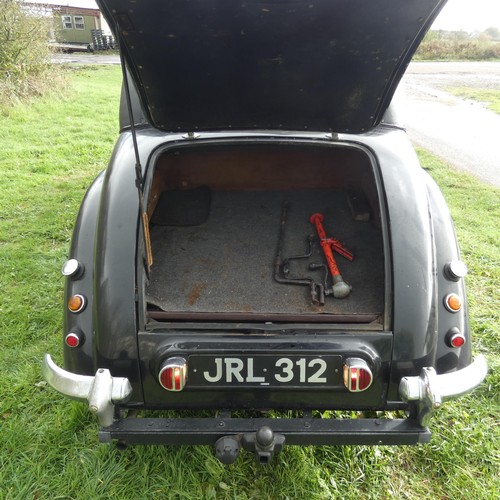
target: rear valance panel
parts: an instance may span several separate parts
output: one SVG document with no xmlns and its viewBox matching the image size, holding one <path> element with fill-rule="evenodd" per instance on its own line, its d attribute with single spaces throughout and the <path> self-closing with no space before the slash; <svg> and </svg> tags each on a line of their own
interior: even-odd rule
<svg viewBox="0 0 500 500">
<path fill-rule="evenodd" d="M 443 4 L 443 0 L 351 0 L 275 1 L 191 0 L 144 0 L 140 1 L 101 0 L 102 10 L 122 40 L 122 51 L 135 81 L 148 118 L 155 127 L 166 131 L 248 129 L 319 130 L 356 133 L 366 131 L 378 124 L 415 49 Z"/>
</svg>

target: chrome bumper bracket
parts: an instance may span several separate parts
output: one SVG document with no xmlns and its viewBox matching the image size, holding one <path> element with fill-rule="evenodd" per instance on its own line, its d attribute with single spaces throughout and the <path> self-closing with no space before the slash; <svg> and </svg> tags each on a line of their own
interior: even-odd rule
<svg viewBox="0 0 500 500">
<path fill-rule="evenodd" d="M 90 411 L 96 415 L 101 426 L 108 426 L 112 424 L 114 420 L 114 411 L 116 403 L 125 402 L 130 396 L 132 392 L 132 388 L 128 379 L 123 377 L 112 377 L 108 369 L 98 369 L 95 376 L 88 376 L 75 374 L 67 371 L 61 368 L 55 364 L 50 355 L 46 354 L 43 361 L 42 368 L 42 373 L 46 381 L 57 391 L 73 399 L 81 401 L 88 401 Z"/>
<path fill-rule="evenodd" d="M 469 365 L 465 368 L 458 371 L 440 375 L 437 374 L 434 368 L 430 367 L 426 367 L 422 368 L 420 375 L 412 377 L 403 377 L 400 383 L 399 392 L 401 397 L 404 402 L 416 402 L 418 422 L 425 427 L 429 425 L 430 418 L 435 410 L 439 408 L 444 401 L 456 398 L 471 391 L 483 381 L 487 373 L 487 362 L 484 356 L 480 355 Z"/>
</svg>

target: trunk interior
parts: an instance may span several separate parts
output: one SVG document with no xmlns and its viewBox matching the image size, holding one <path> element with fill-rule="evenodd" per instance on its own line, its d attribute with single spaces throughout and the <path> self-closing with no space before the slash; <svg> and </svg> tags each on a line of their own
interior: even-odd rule
<svg viewBox="0 0 500 500">
<path fill-rule="evenodd" d="M 372 160 L 362 149 L 347 146 L 323 147 L 269 144 L 246 146 L 200 146 L 167 151 L 157 159 L 148 201 L 151 241 L 154 261 L 146 294 L 149 318 L 157 320 L 280 321 L 381 324 L 383 318 L 385 297 L 383 245 L 379 201 Z M 315 225 L 309 220 L 314 213 L 322 214 L 326 236 L 340 241 L 355 256 L 351 261 L 335 252 L 334 256 L 342 278 L 353 288 L 347 298 L 336 298 L 330 294 L 332 280 Z"/>
</svg>

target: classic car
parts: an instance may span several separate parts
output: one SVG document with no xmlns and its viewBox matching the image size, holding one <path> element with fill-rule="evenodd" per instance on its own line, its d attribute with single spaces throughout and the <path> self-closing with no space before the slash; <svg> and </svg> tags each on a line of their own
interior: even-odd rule
<svg viewBox="0 0 500 500">
<path fill-rule="evenodd" d="M 259 463 L 267 463 L 286 445 L 411 444 L 429 441 L 431 417 L 443 402 L 473 390 L 486 376 L 487 364 L 483 355 L 473 361 L 464 280 L 467 269 L 460 256 L 452 221 L 440 190 L 419 164 L 414 149 L 389 104 L 412 55 L 444 3 L 440 0 L 242 0 L 140 1 L 102 0 L 98 2 L 119 43 L 123 72 L 119 137 L 107 169 L 90 186 L 77 217 L 69 257 L 61 270 L 66 278 L 63 334 L 64 368 L 45 355 L 42 372 L 51 386 L 68 397 L 86 402 L 98 418 L 100 441 L 127 444 L 211 444 L 222 463 L 234 463 L 241 449 L 253 451 Z"/>
</svg>

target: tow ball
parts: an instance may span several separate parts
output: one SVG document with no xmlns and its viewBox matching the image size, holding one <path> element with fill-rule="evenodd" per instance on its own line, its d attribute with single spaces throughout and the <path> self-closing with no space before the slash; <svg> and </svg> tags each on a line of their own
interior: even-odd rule
<svg viewBox="0 0 500 500">
<path fill-rule="evenodd" d="M 215 453 L 217 458 L 223 463 L 228 465 L 234 463 L 238 457 L 241 449 L 254 452 L 256 460 L 259 464 L 266 465 L 271 463 L 273 456 L 281 451 L 285 442 L 285 436 L 281 434 L 276 434 L 267 426 L 263 426 L 254 433 L 248 433 L 229 436 L 224 436 L 218 439 L 215 445 Z"/>
</svg>

